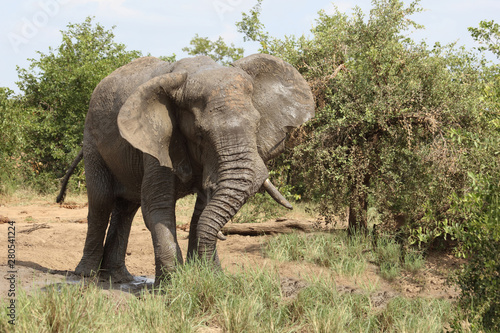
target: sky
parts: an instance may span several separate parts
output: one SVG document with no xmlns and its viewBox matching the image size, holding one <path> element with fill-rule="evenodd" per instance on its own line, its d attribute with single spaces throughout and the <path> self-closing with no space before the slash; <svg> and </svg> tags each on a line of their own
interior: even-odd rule
<svg viewBox="0 0 500 333">
<path fill-rule="evenodd" d="M 50 47 L 57 48 L 61 43 L 61 30 L 67 30 L 68 23 L 82 23 L 88 15 L 95 17 L 95 21 L 110 30 L 114 25 L 115 42 L 126 44 L 128 50 L 139 50 L 145 55 L 164 56 L 176 54 L 178 59 L 188 56 L 182 50 L 196 34 L 215 40 L 221 35 L 225 40 L 245 49 L 245 56 L 259 51 L 256 43 L 244 42 L 241 34 L 237 32 L 235 23 L 241 19 L 241 12 L 248 13 L 258 0 L 53 0 L 20 0 L 18 1 L 5 1 L 0 16 L 0 87 L 7 87 L 19 93 L 15 82 L 19 80 L 16 67 L 28 68 L 31 58 L 39 59 L 38 51 L 47 53 Z M 500 0 L 421 0 L 419 5 L 426 10 L 411 17 L 416 22 L 425 26 L 424 30 L 417 31 L 409 35 L 416 41 L 424 40 L 430 45 L 438 42 L 445 44 L 456 42 L 470 49 L 478 46 L 470 36 L 467 27 L 478 27 L 480 20 L 494 20 L 500 24 Z M 371 0 L 344 0 L 340 1 L 320 0 L 263 0 L 261 20 L 271 36 L 280 38 L 286 35 L 307 35 L 318 17 L 318 11 L 324 10 L 328 13 L 333 13 L 335 6 L 342 12 L 351 13 L 354 6 L 359 6 L 367 15 L 372 7 Z M 411 0 L 403 0 L 407 5 Z"/>
</svg>

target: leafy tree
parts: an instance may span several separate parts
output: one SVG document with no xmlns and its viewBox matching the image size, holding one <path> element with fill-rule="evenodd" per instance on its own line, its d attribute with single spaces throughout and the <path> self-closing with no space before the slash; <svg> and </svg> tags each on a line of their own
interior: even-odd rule
<svg viewBox="0 0 500 333">
<path fill-rule="evenodd" d="M 19 102 L 14 96 L 14 92 L 8 88 L 0 88 L 0 131 L 2 138 L 0 141 L 0 193 L 6 193 L 15 188 L 16 184 L 20 182 L 21 153 L 24 149 L 26 145 L 24 133 L 24 125 L 29 124 L 32 120 L 29 114 L 24 113 L 20 107 Z"/>
<path fill-rule="evenodd" d="M 242 13 L 242 20 L 236 23 L 237 31 L 244 34 L 244 41 L 255 41 L 260 43 L 261 47 L 260 52 L 263 53 L 267 53 L 267 45 L 272 37 L 265 30 L 265 26 L 260 20 L 261 8 L 263 0 L 258 0 L 256 5 L 251 9 L 249 14 Z"/>
<path fill-rule="evenodd" d="M 22 119 L 23 114 L 19 112 L 17 102 L 13 97 L 15 92 L 8 88 L 0 88 L 0 133 L 2 133 L 2 139 L 0 142 L 0 153 L 2 157 L 1 163 L 4 158 L 8 158 L 12 156 L 18 156 L 17 152 L 22 149 L 24 145 L 22 124 L 26 123 L 26 121 Z"/>
<path fill-rule="evenodd" d="M 479 49 L 481 52 L 490 51 L 500 60 L 500 24 L 496 23 L 493 21 L 481 21 L 478 28 L 470 27 L 469 30 L 473 38 L 482 45 Z M 484 78 L 483 82 L 487 83 L 484 86 L 484 96 L 490 101 L 496 104 L 496 109 L 500 110 L 500 63 L 485 65 L 482 72 Z"/>
<path fill-rule="evenodd" d="M 488 50 L 495 54 L 500 59 L 500 24 L 496 23 L 492 20 L 490 21 L 481 21 L 479 24 L 479 28 L 471 27 L 468 29 L 471 33 L 472 37 L 478 42 L 483 45 L 480 49 L 481 51 Z"/>
<path fill-rule="evenodd" d="M 481 63 L 470 53 L 437 44 L 431 49 L 424 43 L 416 43 L 406 36 L 407 31 L 421 27 L 408 17 L 422 10 L 416 0 L 407 5 L 397 0 L 374 0 L 368 18 L 356 7 L 351 18 L 338 10 L 331 15 L 321 12 L 310 37 L 289 36 L 282 40 L 270 37 L 259 20 L 260 3 L 237 25 L 249 40 L 260 42 L 262 51 L 276 55 L 295 65 L 310 83 L 317 102 L 317 117 L 292 137 L 299 145 L 290 155 L 288 179 L 307 196 L 319 200 L 321 213 L 328 219 L 349 207 L 349 226 L 355 228 L 367 228 L 367 208 L 371 205 L 378 209 L 384 221 L 410 225 L 424 235 L 427 229 L 436 230 L 435 237 L 447 226 L 437 226 L 445 218 L 450 205 L 450 192 L 463 193 L 467 187 L 467 167 L 478 167 L 465 163 L 466 157 L 454 148 L 453 133 L 461 132 L 473 133 L 477 131 L 483 135 L 484 113 L 487 108 L 481 96 L 479 69 Z"/>
<path fill-rule="evenodd" d="M 60 177 L 76 155 L 82 142 L 84 121 L 92 92 L 98 83 L 115 69 L 140 56 L 140 51 L 127 51 L 125 45 L 114 42 L 114 35 L 112 30 L 107 30 L 99 24 L 95 24 L 89 16 L 82 24 L 68 24 L 68 31 L 62 31 L 62 41 L 60 46 L 56 48 L 49 47 L 48 53 L 38 52 L 39 59 L 30 59 L 31 63 L 27 69 L 18 68 L 19 81 L 18 86 L 24 94 L 22 102 L 26 114 L 32 113 L 35 120 L 26 129 L 27 145 L 25 151 L 25 158 L 38 168 L 40 172 L 48 172 Z"/>
<path fill-rule="evenodd" d="M 459 303 L 462 316 L 467 316 L 476 331 L 480 331 L 484 328 L 497 333 L 500 329 L 500 263 L 498 259 L 500 255 L 500 173 L 469 176 L 473 179 L 471 191 L 461 198 L 456 198 L 453 209 L 462 216 L 466 218 L 464 228 L 459 229 L 458 236 L 461 246 L 461 252 L 467 259 L 466 263 L 462 266 L 455 277 L 455 281 L 462 291 L 459 299 Z"/>
<path fill-rule="evenodd" d="M 161 56 L 158 58 L 164 61 L 172 63 L 176 61 L 177 61 L 175 52 L 174 54 L 173 54 L 169 56 Z"/>
<path fill-rule="evenodd" d="M 496 332 L 500 330 L 500 262 L 495 259 L 500 257 L 500 71 L 500 64 L 484 62 L 480 74 L 481 78 L 479 86 L 482 91 L 482 97 L 489 107 L 482 109 L 483 125 L 482 131 L 456 131 L 453 137 L 455 145 L 467 155 L 467 161 L 480 167 L 469 168 L 470 189 L 462 196 L 455 195 L 452 202 L 453 220 L 463 222 L 456 226 L 455 233 L 459 242 L 458 254 L 468 259 L 455 276 L 455 281 L 462 291 L 459 300 L 460 319 L 467 319 L 474 331 L 487 331 Z M 482 21 L 478 28 L 468 28 L 473 37 L 483 45 L 479 51 L 492 51 L 500 60 L 500 26 L 492 21 Z M 454 323 L 457 329 L 460 329 L 460 323 Z"/>
<path fill-rule="evenodd" d="M 244 49 L 235 47 L 233 43 L 227 45 L 224 41 L 222 37 L 218 37 L 220 38 L 214 42 L 209 40 L 207 37 L 200 37 L 197 33 L 190 42 L 191 47 L 186 47 L 182 49 L 182 50 L 190 55 L 203 55 L 211 57 L 213 60 L 218 62 L 224 65 L 227 65 L 243 57 Z"/>
</svg>

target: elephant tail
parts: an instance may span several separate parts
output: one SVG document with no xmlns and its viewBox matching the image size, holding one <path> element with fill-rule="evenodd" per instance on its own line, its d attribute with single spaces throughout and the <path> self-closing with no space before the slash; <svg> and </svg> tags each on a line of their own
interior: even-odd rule
<svg viewBox="0 0 500 333">
<path fill-rule="evenodd" d="M 59 194 L 56 199 L 57 204 L 58 203 L 62 203 L 64 200 L 66 193 L 67 185 L 69 180 L 75 169 L 80 162 L 83 158 L 83 149 L 81 149 L 77 156 L 71 165 L 61 182 L 61 189 Z"/>
</svg>

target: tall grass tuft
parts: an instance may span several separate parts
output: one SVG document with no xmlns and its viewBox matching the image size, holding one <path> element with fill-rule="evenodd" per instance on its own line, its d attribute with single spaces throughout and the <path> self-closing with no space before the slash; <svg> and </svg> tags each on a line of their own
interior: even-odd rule
<svg viewBox="0 0 500 333">
<path fill-rule="evenodd" d="M 410 272 L 415 273 L 424 267 L 425 262 L 421 251 L 411 247 L 404 247 L 399 243 L 391 235 L 383 234 L 379 237 L 373 252 L 373 260 L 380 266 L 380 275 L 384 278 L 391 281 L 399 276 L 402 270 L 406 270 Z"/>
<path fill-rule="evenodd" d="M 374 249 L 374 254 L 375 260 L 378 264 L 380 268 L 380 274 L 384 279 L 392 280 L 399 276 L 401 271 L 401 266 L 400 262 L 401 256 L 401 246 L 393 239 L 389 237 L 385 236 L 386 237 L 379 237 L 377 244 Z"/>
<path fill-rule="evenodd" d="M 382 332 L 420 332 L 424 333 L 431 332 L 441 332 L 445 331 L 444 327 L 449 323 L 453 315 L 451 303 L 447 300 L 422 298 L 408 299 L 401 297 L 394 297 L 387 305 L 386 309 L 377 315 L 377 320 L 379 323 L 379 330 Z"/>
<path fill-rule="evenodd" d="M 280 236 L 272 238 L 264 247 L 264 253 L 271 258 L 280 261 L 303 261 L 330 268 L 339 274 L 350 276 L 357 276 L 363 273 L 367 266 L 367 253 L 371 246 L 366 236 L 360 235 L 350 237 L 344 232 L 340 232 L 333 234 L 311 234 L 307 235 L 294 233 Z"/>
<path fill-rule="evenodd" d="M 371 237 L 363 233 L 348 236 L 346 232 L 340 231 L 333 234 L 300 234 L 296 233 L 283 235 L 275 237 L 268 241 L 264 247 L 264 253 L 270 258 L 281 261 L 303 261 L 330 268 L 337 273 L 346 276 L 360 276 L 366 269 L 368 261 L 376 262 L 380 268 L 380 275 L 387 280 L 392 280 L 400 275 L 402 269 L 414 272 L 420 270 L 424 265 L 424 260 L 421 252 L 411 248 L 402 251 L 401 246 L 389 235 L 380 235 L 374 247 Z"/>
</svg>

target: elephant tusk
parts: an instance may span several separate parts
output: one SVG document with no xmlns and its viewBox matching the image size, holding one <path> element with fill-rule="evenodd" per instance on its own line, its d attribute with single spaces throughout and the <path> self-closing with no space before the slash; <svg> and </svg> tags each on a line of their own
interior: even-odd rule
<svg viewBox="0 0 500 333">
<path fill-rule="evenodd" d="M 278 203 L 286 208 L 291 210 L 293 207 L 284 197 L 276 188 L 270 181 L 269 179 L 266 179 L 264 183 L 263 182 L 263 186 L 267 193 Z"/>
<path fill-rule="evenodd" d="M 217 238 L 222 241 L 228 240 L 227 239 L 227 238 L 220 230 L 217 235 Z"/>
</svg>

